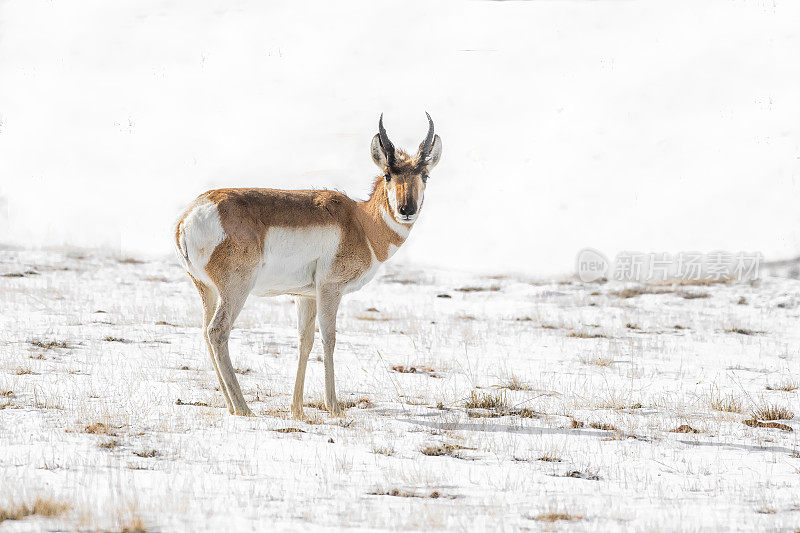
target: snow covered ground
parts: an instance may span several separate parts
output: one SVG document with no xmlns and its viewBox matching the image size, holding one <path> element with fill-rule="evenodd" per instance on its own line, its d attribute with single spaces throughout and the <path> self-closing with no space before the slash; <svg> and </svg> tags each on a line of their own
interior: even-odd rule
<svg viewBox="0 0 800 533">
<path fill-rule="evenodd" d="M 141 260 L 88 250 L 34 251 L 5 248 L 0 259 L 0 514 L 40 498 L 68 506 L 64 511 L 1 522 L 2 531 L 123 530 L 181 531 L 350 529 L 462 530 L 793 531 L 800 526 L 800 451 L 798 418 L 776 420 L 784 429 L 746 426 L 752 411 L 769 407 L 800 413 L 799 281 L 780 275 L 745 284 L 644 285 L 465 274 L 392 265 L 370 285 L 346 299 L 341 309 L 335 373 L 340 399 L 352 402 L 342 420 L 310 406 L 305 421 L 293 421 L 288 413 L 296 361 L 294 310 L 290 298 L 250 299 L 230 338 L 234 364 L 255 419 L 228 415 L 200 335 L 200 305 L 193 286 L 172 260 Z M 318 339 L 309 363 L 306 396 L 310 405 L 322 398 L 322 366 Z M 792 271 L 790 264 L 775 267 L 778 274 Z"/>
</svg>

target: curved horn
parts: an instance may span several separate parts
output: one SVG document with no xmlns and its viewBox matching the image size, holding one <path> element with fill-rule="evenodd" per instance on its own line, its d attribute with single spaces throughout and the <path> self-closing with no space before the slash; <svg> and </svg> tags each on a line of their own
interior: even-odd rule
<svg viewBox="0 0 800 533">
<path fill-rule="evenodd" d="M 395 149 L 392 143 L 389 139 L 385 129 L 382 122 L 383 114 L 381 114 L 379 121 L 379 138 L 387 160 L 387 161 L 391 167 L 394 163 L 395 153 Z"/>
<path fill-rule="evenodd" d="M 426 111 L 426 115 L 429 123 L 429 129 L 426 137 L 420 145 L 419 152 L 422 157 L 427 157 L 433 145 L 434 135 L 434 124 L 429 114 Z"/>
</svg>

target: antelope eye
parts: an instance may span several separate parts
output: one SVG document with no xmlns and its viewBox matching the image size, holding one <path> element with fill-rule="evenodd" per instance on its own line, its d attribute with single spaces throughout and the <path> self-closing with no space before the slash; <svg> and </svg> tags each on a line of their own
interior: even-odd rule
<svg viewBox="0 0 800 533">
<path fill-rule="evenodd" d="M 391 180 L 391 177 L 389 173 L 388 173 L 384 176 L 387 183 L 388 182 Z"/>
<path fill-rule="evenodd" d="M 428 179 L 429 176 L 427 174 L 423 174 L 421 177 L 423 183 L 426 183 Z"/>
</svg>

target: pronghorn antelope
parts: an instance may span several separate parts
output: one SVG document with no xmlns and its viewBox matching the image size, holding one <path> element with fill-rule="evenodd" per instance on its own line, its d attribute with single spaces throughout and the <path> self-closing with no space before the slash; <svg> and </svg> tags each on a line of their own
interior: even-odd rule
<svg viewBox="0 0 800 533">
<path fill-rule="evenodd" d="M 337 312 L 342 295 L 359 289 L 374 277 L 379 266 L 388 260 L 408 236 L 422 206 L 428 173 L 439 161 L 443 145 L 428 114 L 429 130 L 414 157 L 393 147 L 380 118 L 379 133 L 372 138 L 371 155 L 382 174 L 375 179 L 369 200 L 358 202 L 339 192 L 326 190 L 284 190 L 249 188 L 211 190 L 199 196 L 181 216 L 175 227 L 175 239 L 181 262 L 200 293 L 204 310 L 204 337 L 230 413 L 247 416 L 253 414 L 244 399 L 229 357 L 228 341 L 231 328 L 249 295 L 270 296 L 286 294 L 295 296 L 299 337 L 299 359 L 291 409 L 295 418 L 302 418 L 304 382 L 307 362 L 313 344 L 316 317 L 323 342 L 325 382 L 325 406 L 332 415 L 342 415 L 335 393 L 333 358 Z"/>
</svg>

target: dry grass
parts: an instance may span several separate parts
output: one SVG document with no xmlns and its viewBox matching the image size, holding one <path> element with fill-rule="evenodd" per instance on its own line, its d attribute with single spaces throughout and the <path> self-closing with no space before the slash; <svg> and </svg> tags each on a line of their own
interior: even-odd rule
<svg viewBox="0 0 800 533">
<path fill-rule="evenodd" d="M 175 403 L 176 405 L 183 406 L 190 406 L 211 407 L 210 403 L 206 402 L 197 401 L 191 402 L 185 402 L 178 398 Z"/>
<path fill-rule="evenodd" d="M 590 427 L 596 429 L 606 431 L 618 431 L 618 430 L 615 425 L 604 423 L 600 423 L 594 422 L 589 424 Z"/>
<path fill-rule="evenodd" d="M 143 449 L 140 451 L 136 451 L 132 453 L 137 456 L 143 458 L 153 458 L 159 455 L 159 452 L 155 449 Z"/>
<path fill-rule="evenodd" d="M 433 445 L 427 446 L 420 450 L 423 455 L 430 456 L 443 456 L 448 455 L 452 456 L 456 452 L 460 450 L 472 450 L 476 449 L 456 444 L 443 444 L 441 445 Z"/>
<path fill-rule="evenodd" d="M 696 434 L 701 432 L 687 424 L 683 424 L 672 430 L 670 430 L 670 432 L 681 433 L 687 433 Z"/>
<path fill-rule="evenodd" d="M 110 336 L 105 336 L 103 340 L 107 342 L 116 342 L 126 344 L 133 343 L 134 341 L 127 339 L 118 337 Z"/>
<path fill-rule="evenodd" d="M 19 367 L 14 371 L 15 374 L 19 376 L 26 375 L 31 375 L 35 374 L 32 369 L 29 368 Z"/>
<path fill-rule="evenodd" d="M 610 358 L 605 357 L 602 355 L 597 355 L 590 359 L 580 359 L 583 364 L 596 366 L 605 367 L 611 366 L 614 362 L 614 360 Z"/>
<path fill-rule="evenodd" d="M 387 446 L 383 446 L 385 447 L 373 447 L 372 451 L 376 454 L 384 455 L 388 457 L 392 456 L 395 454 L 395 450 L 393 447 Z"/>
<path fill-rule="evenodd" d="M 789 392 L 794 391 L 800 388 L 800 384 L 796 381 L 790 380 L 785 380 L 785 381 L 772 385 L 767 385 L 766 388 L 768 390 L 777 390 Z"/>
<path fill-rule="evenodd" d="M 40 516 L 50 518 L 61 515 L 69 509 L 70 505 L 48 497 L 39 497 L 31 504 L 18 504 L 5 507 L 0 507 L 0 524 L 6 520 L 21 520 L 29 516 Z"/>
<path fill-rule="evenodd" d="M 392 370 L 399 373 L 412 374 L 425 374 L 431 377 L 437 378 L 441 376 L 431 367 L 422 365 L 412 366 L 395 365 L 391 367 Z"/>
<path fill-rule="evenodd" d="M 47 340 L 42 340 L 35 339 L 28 342 L 33 346 L 47 350 L 58 348 L 69 349 L 73 347 L 65 341 Z"/>
<path fill-rule="evenodd" d="M 354 400 L 339 400 L 339 404 L 341 408 L 346 409 L 357 407 L 363 409 L 369 408 L 373 406 L 372 401 L 367 397 L 362 397 Z M 327 408 L 323 399 L 314 399 L 304 403 L 304 406 L 316 409 L 323 411 L 327 411 Z"/>
<path fill-rule="evenodd" d="M 381 491 L 379 490 L 368 493 L 371 495 L 382 495 L 398 497 L 411 498 L 429 498 L 436 499 L 441 497 L 441 493 L 435 490 L 428 494 L 418 494 L 414 492 L 409 491 L 395 488 L 387 491 Z"/>
<path fill-rule="evenodd" d="M 733 284 L 737 279 L 730 277 L 724 277 L 719 279 L 706 278 L 694 279 L 673 279 L 656 282 L 655 284 L 661 285 L 682 286 L 682 287 L 689 286 L 711 286 L 721 284 Z"/>
<path fill-rule="evenodd" d="M 700 299 L 709 298 L 710 294 L 706 292 L 692 292 L 682 291 L 678 293 L 682 298 L 687 299 Z"/>
<path fill-rule="evenodd" d="M 756 335 L 764 333 L 763 331 L 754 330 L 746 328 L 736 327 L 734 328 L 730 328 L 725 330 L 726 333 L 732 333 L 749 336 Z"/>
<path fill-rule="evenodd" d="M 569 338 L 593 339 L 610 338 L 608 335 L 602 333 L 578 332 L 573 331 L 565 335 Z"/>
<path fill-rule="evenodd" d="M 579 520 L 583 518 L 582 516 L 578 515 L 574 515 L 566 513 L 560 512 L 550 512 L 546 513 L 543 513 L 530 518 L 531 519 L 536 521 L 545 522 L 551 523 L 559 521 L 570 521 Z"/>
<path fill-rule="evenodd" d="M 774 404 L 762 404 L 754 409 L 752 413 L 754 418 L 761 420 L 789 420 L 794 418 L 794 413 L 788 408 Z"/>
<path fill-rule="evenodd" d="M 744 420 L 742 423 L 750 427 L 759 428 L 765 428 L 778 429 L 789 432 L 793 431 L 792 427 L 781 423 L 772 421 L 770 422 L 762 422 L 758 420 L 754 419 Z"/>
<path fill-rule="evenodd" d="M 700 292 L 678 291 L 671 289 L 662 288 L 651 286 L 641 286 L 637 287 L 631 287 L 616 291 L 609 292 L 609 295 L 624 299 L 632 298 L 644 295 L 657 295 L 674 294 L 685 299 L 696 299 L 709 298 L 710 294 L 706 292 Z"/>
<path fill-rule="evenodd" d="M 111 426 L 101 422 L 96 422 L 86 426 L 82 432 L 90 434 L 99 434 L 111 436 L 115 436 L 116 434 Z"/>
<path fill-rule="evenodd" d="M 559 457 L 558 457 L 555 451 L 549 451 L 542 456 L 538 458 L 539 461 L 548 462 L 560 462 L 563 460 Z"/>
<path fill-rule="evenodd" d="M 710 397 L 710 405 L 712 409 L 723 412 L 742 413 L 743 411 L 743 404 L 741 399 L 731 393 L 721 396 L 716 393 L 712 393 Z"/>
<path fill-rule="evenodd" d="M 120 533 L 147 533 L 147 529 L 142 519 L 138 517 L 133 517 L 128 523 L 121 527 Z"/>
<path fill-rule="evenodd" d="M 501 290 L 500 286 L 494 285 L 488 287 L 472 286 L 466 286 L 454 289 L 455 291 L 464 293 L 483 292 L 496 292 Z"/>
<path fill-rule="evenodd" d="M 113 450 L 120 446 L 120 442 L 116 439 L 110 439 L 110 440 L 102 442 L 98 445 L 99 447 L 104 449 Z"/>
<path fill-rule="evenodd" d="M 2 277 L 9 278 L 21 278 L 39 274 L 38 272 L 31 270 L 23 272 L 14 272 L 2 274 Z"/>
<path fill-rule="evenodd" d="M 141 260 L 130 257 L 119 258 L 118 261 L 121 264 L 143 264 L 146 262 Z"/>
<path fill-rule="evenodd" d="M 474 391 L 472 391 L 469 399 L 465 403 L 465 407 L 469 409 L 505 410 L 509 407 L 505 393 L 494 394 L 490 393 L 481 393 Z"/>
<path fill-rule="evenodd" d="M 512 375 L 506 382 L 496 387 L 506 389 L 513 391 L 529 391 L 533 389 L 530 386 L 518 379 L 516 376 Z"/>
<path fill-rule="evenodd" d="M 609 292 L 609 295 L 624 299 L 627 299 L 644 295 L 660 295 L 673 293 L 674 291 L 667 289 L 644 286 L 638 287 L 631 287 L 616 291 Z"/>
</svg>

